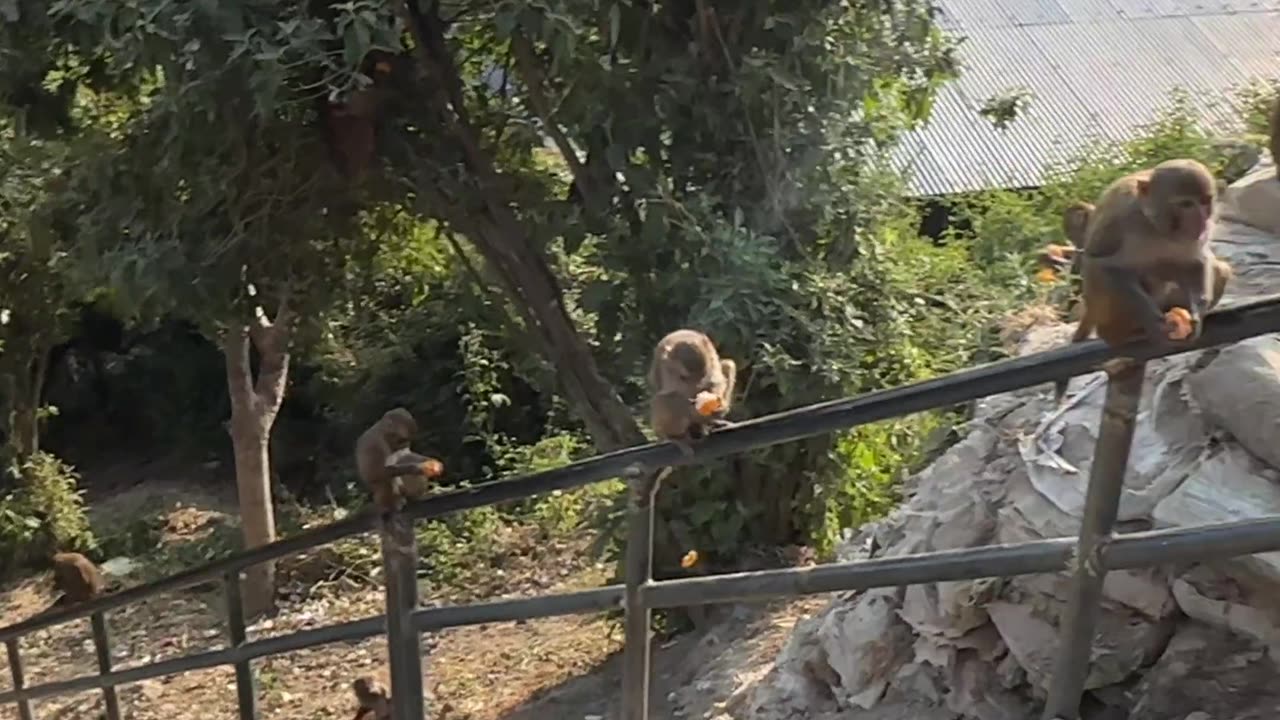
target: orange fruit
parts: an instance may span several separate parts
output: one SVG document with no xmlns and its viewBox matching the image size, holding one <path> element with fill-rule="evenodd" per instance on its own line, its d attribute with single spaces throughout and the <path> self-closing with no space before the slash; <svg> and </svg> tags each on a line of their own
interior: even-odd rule
<svg viewBox="0 0 1280 720">
<path fill-rule="evenodd" d="M 720 398 L 713 393 L 707 392 L 702 392 L 697 395 L 695 399 L 695 406 L 699 414 L 706 416 L 712 415 L 721 408 L 723 404 Z"/>
<path fill-rule="evenodd" d="M 1187 338 L 1191 334 L 1192 328 L 1192 320 L 1189 311 L 1180 307 L 1175 307 L 1166 312 L 1164 317 L 1167 325 L 1169 326 L 1169 339 L 1180 340 Z"/>
<path fill-rule="evenodd" d="M 426 477 L 431 478 L 437 477 L 443 474 L 444 470 L 443 462 L 433 458 L 422 462 L 420 466 L 423 473 Z"/>
<path fill-rule="evenodd" d="M 696 550 L 689 550 L 681 559 L 680 563 L 682 568 L 688 569 L 697 563 L 699 557 Z"/>
</svg>

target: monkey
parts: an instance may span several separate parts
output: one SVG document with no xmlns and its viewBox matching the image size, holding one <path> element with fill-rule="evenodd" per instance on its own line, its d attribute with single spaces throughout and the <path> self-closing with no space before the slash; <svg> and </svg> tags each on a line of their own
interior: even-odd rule
<svg viewBox="0 0 1280 720">
<path fill-rule="evenodd" d="M 685 455 L 693 455 L 692 443 L 705 437 L 709 429 L 719 429 L 732 424 L 724 418 L 731 406 L 737 367 L 733 360 L 720 357 L 714 344 L 706 334 L 692 329 L 679 329 L 663 337 L 655 347 L 647 380 L 652 391 L 651 406 L 651 426 L 658 437 L 675 443 Z M 710 392 L 719 402 L 719 408 L 705 416 L 697 411 L 697 395 Z"/>
<path fill-rule="evenodd" d="M 436 459 L 409 452 L 410 439 L 419 430 L 416 421 L 408 410 L 398 407 L 390 410 L 359 436 L 356 445 L 356 461 L 358 473 L 371 490 L 375 505 L 384 513 L 398 511 L 403 507 L 406 497 L 420 498 L 426 494 L 431 480 L 443 473 L 443 465 Z"/>
<path fill-rule="evenodd" d="M 105 581 L 100 571 L 90 560 L 80 553 L 55 553 L 52 557 L 55 589 L 63 594 L 57 604 L 86 602 L 102 594 L 105 587 Z"/>
<path fill-rule="evenodd" d="M 1083 312 L 1071 342 L 1082 342 L 1094 331 L 1111 347 L 1140 336 L 1162 345 L 1174 342 L 1194 342 L 1201 333 L 1204 313 L 1218 303 L 1233 272 L 1227 263 L 1215 257 L 1208 244 L 1208 231 L 1215 208 L 1217 187 L 1213 174 L 1197 160 L 1171 160 L 1117 179 L 1102 192 L 1095 207 L 1086 211 L 1085 204 L 1079 205 L 1086 229 L 1081 270 L 1083 285 Z M 1164 313 L 1174 307 L 1185 307 L 1191 318 L 1191 332 L 1185 340 L 1173 340 Z M 1061 404 L 1068 380 L 1055 381 L 1055 402 Z"/>
<path fill-rule="evenodd" d="M 391 694 L 384 684 L 372 675 L 364 675 L 353 680 L 352 687 L 358 706 L 356 714 L 352 720 L 391 720 Z"/>
</svg>

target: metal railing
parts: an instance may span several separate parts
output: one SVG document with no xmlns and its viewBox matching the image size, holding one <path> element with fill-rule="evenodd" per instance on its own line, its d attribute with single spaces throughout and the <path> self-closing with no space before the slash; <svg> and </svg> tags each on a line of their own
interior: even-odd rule
<svg viewBox="0 0 1280 720">
<path fill-rule="evenodd" d="M 711 434 L 690 457 L 667 443 L 650 444 L 589 458 L 560 468 L 463 489 L 413 503 L 384 523 L 362 514 L 144 585 L 50 612 L 1 628 L 0 639 L 6 646 L 13 688 L 0 694 L 0 704 L 15 703 L 22 720 L 32 720 L 31 700 L 100 688 L 108 720 L 121 718 L 115 687 L 147 679 L 230 664 L 235 669 L 239 714 L 242 720 L 258 717 L 252 659 L 386 633 L 395 720 L 423 720 L 425 711 L 420 633 L 461 626 L 603 611 L 621 606 L 626 612 L 622 692 L 623 720 L 648 720 L 651 610 L 657 609 L 925 583 L 1067 571 L 1074 573 L 1073 589 L 1059 635 L 1059 651 L 1043 718 L 1075 720 L 1083 690 L 1105 572 L 1175 561 L 1194 561 L 1280 550 L 1280 515 L 1242 521 L 1112 536 L 1112 528 L 1131 443 L 1142 376 L 1140 371 L 1119 372 L 1111 377 L 1079 536 L 823 565 L 656 581 L 651 576 L 654 479 L 662 467 L 690 464 L 1087 373 L 1116 356 L 1142 360 L 1225 344 L 1280 330 L 1280 295 L 1217 310 L 1208 318 L 1199 341 L 1187 347 L 1159 348 L 1139 341 L 1114 350 L 1097 340 L 995 363 L 919 383 L 757 418 Z M 577 592 L 418 609 L 413 521 L 614 478 L 629 479 L 628 530 L 623 584 Z M 373 529 L 380 533 L 386 582 L 386 614 L 248 642 L 239 578 L 246 568 Z M 222 582 L 227 596 L 228 646 L 122 670 L 113 670 L 105 613 L 156 595 L 210 582 Z M 34 631 L 90 617 L 99 673 L 27 686 L 18 641 Z"/>
</svg>

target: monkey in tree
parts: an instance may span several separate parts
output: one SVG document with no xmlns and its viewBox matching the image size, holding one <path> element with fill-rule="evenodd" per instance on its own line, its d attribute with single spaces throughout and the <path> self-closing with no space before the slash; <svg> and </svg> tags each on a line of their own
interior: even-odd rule
<svg viewBox="0 0 1280 720">
<path fill-rule="evenodd" d="M 437 459 L 412 453 L 409 449 L 410 439 L 419 431 L 416 421 L 408 410 L 399 407 L 390 410 L 359 436 L 356 445 L 356 459 L 358 474 L 371 490 L 375 505 L 384 513 L 395 512 L 403 507 L 406 497 L 420 498 L 426 495 L 431 481 L 443 473 L 443 464 Z"/>
<path fill-rule="evenodd" d="M 1084 341 L 1093 330 L 1112 347 L 1141 336 L 1160 344 L 1198 339 L 1205 312 L 1218 303 L 1232 274 L 1230 266 L 1214 256 L 1208 244 L 1208 232 L 1216 201 L 1216 180 L 1207 168 L 1195 160 L 1178 159 L 1119 178 L 1104 190 L 1094 208 L 1085 213 L 1086 234 L 1082 257 L 1083 313 L 1071 342 Z M 1055 382 L 1055 401 L 1060 403 L 1066 391 L 1067 380 Z"/>
<path fill-rule="evenodd" d="M 674 442 L 687 456 L 693 453 L 692 443 L 703 439 L 709 431 L 731 425 L 725 418 L 731 406 L 737 366 L 733 360 L 720 357 L 714 344 L 708 336 L 696 330 L 680 329 L 667 334 L 656 344 L 647 380 L 652 391 L 651 408 L 651 425 L 657 437 Z"/>
<path fill-rule="evenodd" d="M 391 697 L 390 692 L 384 684 L 372 675 L 365 675 L 353 680 L 352 687 L 358 707 L 353 720 L 391 720 Z"/>
<path fill-rule="evenodd" d="M 56 604 L 72 604 L 88 601 L 102 594 L 105 587 L 105 581 L 100 571 L 90 560 L 80 553 L 55 553 L 52 557 L 55 589 L 62 594 Z"/>
</svg>

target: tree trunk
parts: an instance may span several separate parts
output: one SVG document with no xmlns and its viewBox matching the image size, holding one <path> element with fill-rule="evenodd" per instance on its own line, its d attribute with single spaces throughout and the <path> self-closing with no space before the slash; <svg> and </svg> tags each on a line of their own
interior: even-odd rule
<svg viewBox="0 0 1280 720">
<path fill-rule="evenodd" d="M 270 432 L 284 397 L 289 365 L 289 312 L 283 302 L 273 322 L 260 315 L 254 324 L 229 328 L 223 339 L 231 411 L 230 432 L 234 452 L 236 479 L 245 547 L 250 549 L 275 541 L 276 535 L 271 491 L 269 446 Z M 243 594 L 246 614 L 255 616 L 274 609 L 274 563 L 264 563 L 250 568 L 245 573 Z M 259 368 L 255 381 L 250 360 L 250 345 L 259 353 Z"/>
</svg>

